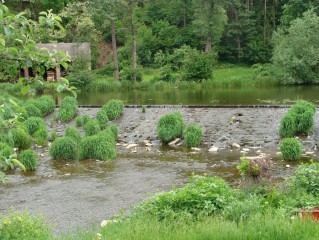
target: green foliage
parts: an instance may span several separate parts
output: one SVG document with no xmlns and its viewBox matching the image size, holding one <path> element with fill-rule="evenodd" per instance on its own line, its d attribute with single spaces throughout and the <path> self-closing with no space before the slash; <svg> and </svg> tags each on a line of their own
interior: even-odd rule
<svg viewBox="0 0 319 240">
<path fill-rule="evenodd" d="M 19 161 L 24 165 L 26 170 L 35 170 L 37 168 L 38 162 L 37 156 L 35 152 L 31 150 L 24 150 L 19 156 Z"/>
<path fill-rule="evenodd" d="M 82 124 L 84 125 L 88 124 L 86 123 L 92 119 L 88 116 L 90 115 L 84 114 L 82 117 Z"/>
<path fill-rule="evenodd" d="M 23 123 L 27 130 L 30 135 L 32 135 L 41 128 L 47 129 L 46 128 L 46 124 L 44 120 L 42 118 L 38 117 L 31 117 L 29 118 L 23 122 Z"/>
<path fill-rule="evenodd" d="M 27 212 L 11 211 L 3 213 L 0 217 L 0 239 L 5 240 L 21 240 L 19 239 L 28 240 L 45 240 L 50 239 L 51 235 L 51 228 L 43 217 L 37 216 L 32 216 Z"/>
<path fill-rule="evenodd" d="M 26 104 L 22 107 L 24 108 L 26 112 L 26 116 L 29 117 L 41 117 L 42 115 L 42 114 L 39 108 L 38 108 L 34 105 L 30 104 Z"/>
<path fill-rule="evenodd" d="M 14 142 L 13 142 L 12 138 L 9 137 L 8 134 L 4 133 L 0 133 L 0 142 L 5 143 L 9 146 L 12 147 L 14 146 Z"/>
<path fill-rule="evenodd" d="M 96 119 L 98 122 L 102 130 L 103 129 L 106 127 L 106 125 L 109 121 L 108 115 L 107 114 L 105 110 L 104 112 L 101 108 L 96 114 Z"/>
<path fill-rule="evenodd" d="M 68 126 L 65 131 L 64 136 L 64 137 L 68 137 L 74 140 L 75 143 L 78 144 L 81 142 L 81 136 L 79 131 L 75 128 L 74 127 Z"/>
<path fill-rule="evenodd" d="M 292 84 L 311 84 L 319 82 L 318 68 L 319 60 L 318 56 L 319 50 L 318 39 L 319 33 L 319 16 L 312 11 L 309 11 L 304 13 L 302 18 L 299 18 L 291 22 L 291 24 L 289 28 L 285 30 L 278 30 L 273 36 L 274 47 L 273 54 L 273 60 L 276 65 L 285 69 L 287 73 L 288 77 L 292 79 Z"/>
<path fill-rule="evenodd" d="M 182 75 L 182 79 L 187 80 L 197 81 L 201 80 L 208 79 L 211 77 L 212 73 L 212 62 L 209 55 L 206 54 L 195 49 L 193 49 L 187 57 L 183 60 Z"/>
<path fill-rule="evenodd" d="M 106 112 L 109 119 L 111 121 L 116 119 L 119 118 L 122 113 L 124 109 L 124 105 L 123 101 L 114 99 L 111 99 L 108 103 L 102 106 L 102 110 Z"/>
<path fill-rule="evenodd" d="M 296 117 L 294 113 L 290 112 L 286 113 L 282 119 L 281 119 L 279 131 L 279 135 L 283 138 L 287 138 L 292 137 L 295 135 L 296 131 L 296 123 L 295 121 Z"/>
<path fill-rule="evenodd" d="M 175 80 L 175 78 L 174 78 L 172 70 L 170 65 L 166 65 L 162 67 L 159 70 L 159 75 L 156 79 L 157 81 L 174 82 Z"/>
<path fill-rule="evenodd" d="M 184 139 L 184 143 L 186 147 L 195 147 L 200 145 L 202 141 L 202 138 L 203 132 L 201 127 L 194 124 L 192 124 L 187 126 L 183 134 Z"/>
<path fill-rule="evenodd" d="M 132 83 L 134 80 L 134 69 L 131 67 L 126 67 L 124 68 L 120 71 L 121 82 L 122 81 L 128 81 Z M 142 74 L 140 70 L 137 70 L 136 81 L 138 82 L 142 81 Z"/>
<path fill-rule="evenodd" d="M 83 121 L 81 116 L 77 116 L 75 119 L 76 126 L 78 127 L 82 127 L 83 125 Z"/>
<path fill-rule="evenodd" d="M 0 143 L 0 157 L 1 159 L 6 158 L 4 159 L 11 157 L 9 156 L 13 154 L 13 151 L 12 146 L 11 148 L 8 144 L 1 142 Z"/>
<path fill-rule="evenodd" d="M 146 112 L 146 108 L 144 104 L 141 109 L 142 113 L 145 113 Z"/>
<path fill-rule="evenodd" d="M 225 181 L 220 178 L 215 176 L 211 177 L 193 176 L 187 185 L 181 188 L 174 189 L 169 192 L 156 194 L 149 200 L 143 201 L 137 209 L 140 211 L 154 215 L 162 219 L 167 217 L 171 217 L 177 214 L 188 213 L 194 216 L 205 215 L 203 216 L 208 216 L 222 210 L 229 204 L 233 197 L 233 190 L 229 187 Z"/>
<path fill-rule="evenodd" d="M 83 138 L 81 143 L 80 152 L 80 159 L 90 159 L 107 160 L 111 160 L 115 158 L 116 156 L 116 147 L 113 141 L 109 141 L 110 137 L 112 140 L 113 136 L 109 135 L 109 137 L 105 137 L 105 135 L 95 135 L 93 136 L 88 136 Z"/>
<path fill-rule="evenodd" d="M 98 135 L 102 138 L 108 141 L 112 141 L 112 142 L 116 143 L 116 141 L 118 137 L 118 133 L 119 131 L 116 125 L 112 124 L 112 125 L 107 126 L 107 128 L 99 133 Z"/>
<path fill-rule="evenodd" d="M 292 177 L 288 180 L 290 187 L 294 190 L 300 189 L 310 194 L 315 194 L 313 195 L 318 196 L 319 190 L 319 163 L 311 161 L 313 162 L 305 164 L 300 165 L 294 173 Z"/>
<path fill-rule="evenodd" d="M 78 157 L 78 151 L 77 146 L 75 142 L 72 138 L 66 137 L 61 137 L 59 138 L 58 138 L 53 142 L 52 143 L 49 150 L 50 156 L 54 159 L 60 160 L 61 159 L 66 159 L 64 160 L 73 159 L 71 160 L 79 158 Z"/>
<path fill-rule="evenodd" d="M 55 140 L 58 136 L 57 132 L 56 131 L 52 131 L 50 134 L 49 139 L 51 142 Z"/>
<path fill-rule="evenodd" d="M 14 143 L 14 147 L 18 148 L 20 150 L 24 150 L 30 148 L 32 143 L 32 139 L 28 133 L 24 130 L 21 128 L 16 128 L 11 130 L 12 138 Z"/>
<path fill-rule="evenodd" d="M 78 111 L 78 104 L 76 99 L 72 97 L 65 97 L 63 100 L 59 109 L 59 119 L 64 122 L 67 122 L 71 120 L 77 115 Z"/>
<path fill-rule="evenodd" d="M 175 113 L 168 114 L 161 117 L 157 125 L 157 133 L 159 138 L 163 143 L 167 143 L 177 138 L 182 136 L 183 133 L 184 123 L 182 116 L 179 112 L 173 112 Z"/>
<path fill-rule="evenodd" d="M 235 167 L 239 170 L 241 175 L 244 176 L 250 176 L 255 177 L 260 175 L 260 166 L 255 162 L 251 161 L 248 159 L 244 157 L 242 158 L 241 159 L 241 163 Z"/>
<path fill-rule="evenodd" d="M 100 126 L 98 122 L 94 120 L 90 120 L 85 124 L 84 129 L 86 137 L 87 136 L 91 136 L 99 133 L 101 130 Z"/>
<path fill-rule="evenodd" d="M 72 66 L 70 68 L 70 72 L 67 77 L 69 81 L 70 85 L 79 88 L 83 88 L 87 86 L 92 80 L 92 75 L 90 71 L 89 72 L 90 66 L 90 62 L 88 58 L 82 53 L 83 54 L 80 53 L 73 62 Z"/>
<path fill-rule="evenodd" d="M 42 146 L 46 145 L 48 141 L 48 132 L 46 128 L 44 127 L 40 127 L 33 135 L 33 136 L 35 139 L 37 145 Z"/>
<path fill-rule="evenodd" d="M 285 160 L 299 160 L 302 154 L 302 146 L 298 139 L 291 138 L 286 138 L 281 141 L 279 146 L 282 153 L 282 158 Z"/>
<path fill-rule="evenodd" d="M 36 107 L 40 110 L 42 116 L 45 116 L 49 114 L 55 110 L 55 103 L 52 97 L 48 95 L 44 95 L 42 96 L 34 99 L 30 99 L 26 101 L 26 105 L 32 105 Z M 36 114 L 36 110 L 33 109 L 32 111 L 35 111 L 35 115 Z"/>
</svg>

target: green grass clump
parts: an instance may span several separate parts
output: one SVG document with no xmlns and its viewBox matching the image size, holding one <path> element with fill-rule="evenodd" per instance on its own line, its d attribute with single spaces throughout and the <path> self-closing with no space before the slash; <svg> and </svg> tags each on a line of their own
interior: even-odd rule
<svg viewBox="0 0 319 240">
<path fill-rule="evenodd" d="M 279 146 L 282 153 L 282 158 L 285 160 L 299 160 L 302 154 L 302 146 L 298 139 L 292 138 L 286 138 L 281 141 Z"/>
<path fill-rule="evenodd" d="M 49 141 L 53 142 L 58 136 L 57 132 L 56 131 L 52 131 L 50 134 L 49 139 Z"/>
<path fill-rule="evenodd" d="M 4 159 L 11 157 L 9 156 L 13 154 L 13 151 L 12 146 L 11 148 L 8 144 L 1 142 L 0 143 L 0 159 L 6 158 Z"/>
<path fill-rule="evenodd" d="M 25 109 L 26 113 L 26 117 L 41 117 L 42 115 L 42 114 L 39 108 L 38 109 L 35 105 L 27 104 L 22 107 Z"/>
<path fill-rule="evenodd" d="M 296 125 L 295 118 L 295 114 L 291 112 L 287 112 L 281 120 L 279 131 L 280 136 L 283 138 L 289 138 L 294 136 L 296 132 Z"/>
<path fill-rule="evenodd" d="M 15 146 L 14 145 L 14 143 L 12 139 L 12 138 L 9 137 L 7 133 L 0 133 L 0 142 L 1 142 L 5 143 L 11 147 Z"/>
<path fill-rule="evenodd" d="M 29 118 L 23 122 L 29 134 L 32 135 L 41 128 L 42 128 L 46 129 L 46 125 L 44 120 L 42 118 L 38 117 L 31 117 Z"/>
<path fill-rule="evenodd" d="M 12 132 L 12 139 L 14 143 L 14 147 L 19 148 L 17 149 L 24 150 L 30 148 L 32 144 L 32 139 L 31 137 L 24 129 L 20 128 L 15 128 L 17 129 L 12 129 L 11 134 Z"/>
<path fill-rule="evenodd" d="M 202 137 L 203 133 L 202 128 L 194 124 L 190 124 L 192 125 L 187 126 L 185 130 L 183 135 L 184 137 L 184 143 L 186 147 L 195 147 L 200 145 L 202 141 Z"/>
<path fill-rule="evenodd" d="M 5 212 L 0 215 L 0 227 L 1 225 L 0 238 L 2 240 L 47 240 L 51 238 L 52 234 L 52 231 L 47 222 L 43 217 L 37 216 L 32 216 L 27 212 L 9 211 L 11 212 Z"/>
<path fill-rule="evenodd" d="M 19 161 L 25 166 L 26 170 L 35 170 L 38 164 L 38 161 L 37 156 L 35 152 L 31 150 L 24 150 L 19 156 Z"/>
<path fill-rule="evenodd" d="M 122 113 L 124 109 L 124 105 L 123 101 L 114 99 L 112 99 L 106 104 L 102 106 L 102 110 L 106 112 L 109 119 L 110 120 L 114 120 L 118 118 L 119 118 Z"/>
<path fill-rule="evenodd" d="M 82 127 L 83 125 L 82 117 L 81 116 L 77 116 L 75 120 L 76 126 L 77 127 Z"/>
<path fill-rule="evenodd" d="M 45 116 L 53 112 L 54 111 L 56 106 L 55 103 L 54 98 L 53 100 L 52 96 L 46 95 L 44 95 L 40 97 L 35 100 L 40 103 L 41 103 L 41 107 L 40 109 L 44 116 Z"/>
<path fill-rule="evenodd" d="M 98 135 L 93 135 L 95 136 L 88 136 L 83 138 L 81 143 L 80 152 L 80 159 L 90 159 L 107 160 L 111 160 L 115 158 L 116 156 L 116 147 L 113 141 L 109 141 L 106 137 L 102 137 Z M 112 140 L 112 136 L 110 136 L 109 139 L 111 138 Z"/>
<path fill-rule="evenodd" d="M 96 119 L 98 122 L 102 130 L 103 129 L 104 129 L 109 121 L 109 119 L 107 113 L 101 109 L 96 113 Z"/>
<path fill-rule="evenodd" d="M 84 127 L 85 135 L 87 136 L 91 136 L 99 133 L 101 130 L 100 126 L 98 122 L 94 120 L 89 120 L 91 121 L 88 121 Z"/>
<path fill-rule="evenodd" d="M 71 120 L 77 115 L 78 111 L 78 104 L 76 99 L 72 97 L 65 97 L 63 100 L 59 109 L 59 113 L 58 117 L 61 121 L 66 122 L 70 121 Z"/>
<path fill-rule="evenodd" d="M 182 116 L 179 112 L 173 112 L 175 113 L 168 114 L 161 117 L 157 125 L 157 133 L 160 140 L 164 143 L 168 143 L 173 140 L 177 138 L 182 136 L 184 126 L 184 122 Z"/>
<path fill-rule="evenodd" d="M 91 119 L 88 114 L 84 114 L 82 117 L 82 124 L 85 125 L 86 125 L 87 122 L 91 120 Z"/>
<path fill-rule="evenodd" d="M 64 160 L 73 159 L 77 159 L 78 157 L 78 152 L 77 145 L 73 139 L 68 137 L 62 137 L 58 138 L 53 142 L 52 143 L 49 150 L 50 156 L 54 159 L 60 160 L 61 159 L 66 159 Z"/>
<path fill-rule="evenodd" d="M 35 139 L 36 144 L 40 146 L 43 146 L 47 144 L 48 140 L 48 132 L 46 128 L 41 127 L 41 128 L 38 129 L 33 135 L 33 136 Z"/>
<path fill-rule="evenodd" d="M 64 137 L 68 137 L 74 140 L 76 144 L 79 144 L 81 141 L 81 137 L 80 133 L 76 128 L 69 126 L 68 126 L 65 131 L 64 136 Z"/>
</svg>

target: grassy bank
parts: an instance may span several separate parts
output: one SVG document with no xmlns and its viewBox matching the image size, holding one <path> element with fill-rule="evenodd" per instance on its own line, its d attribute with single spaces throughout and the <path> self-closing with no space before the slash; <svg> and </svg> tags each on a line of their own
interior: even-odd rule
<svg viewBox="0 0 319 240">
<path fill-rule="evenodd" d="M 254 240 L 258 239 L 281 240 L 299 240 L 301 239 L 314 240 L 319 238 L 319 223 L 311 220 L 303 220 L 297 217 L 294 219 L 282 216 L 279 212 L 275 214 L 255 215 L 246 220 L 243 220 L 238 223 L 232 221 L 228 221 L 219 216 L 205 218 L 198 221 L 193 221 L 186 218 L 182 218 L 160 221 L 153 217 L 146 217 L 136 218 L 118 223 L 110 223 L 96 231 L 92 230 L 85 231 L 80 230 L 72 234 L 61 235 L 55 238 L 57 240 L 70 240 L 81 239 L 85 240 L 98 239 L 108 240 L 115 239 L 147 240 L 151 239 L 158 240 L 164 239 L 179 240 L 199 240 L 210 239 L 227 240 L 231 239 L 242 240 Z"/>
</svg>

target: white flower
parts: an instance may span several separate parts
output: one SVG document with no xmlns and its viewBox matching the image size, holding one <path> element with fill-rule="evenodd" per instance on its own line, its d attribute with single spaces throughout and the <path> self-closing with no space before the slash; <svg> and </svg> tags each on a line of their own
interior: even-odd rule
<svg viewBox="0 0 319 240">
<path fill-rule="evenodd" d="M 108 224 L 108 220 L 103 220 L 101 223 L 101 227 L 103 228 Z"/>
</svg>

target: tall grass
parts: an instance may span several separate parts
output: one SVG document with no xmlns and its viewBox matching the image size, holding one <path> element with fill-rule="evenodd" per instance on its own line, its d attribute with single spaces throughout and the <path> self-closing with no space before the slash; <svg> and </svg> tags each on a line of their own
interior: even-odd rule
<svg viewBox="0 0 319 240">
<path fill-rule="evenodd" d="M 303 239 L 312 240 L 319 239 L 319 224 L 311 220 L 302 220 L 298 218 L 292 220 L 288 217 L 284 217 L 279 214 L 269 214 L 263 215 L 257 214 L 246 220 L 238 223 L 225 220 L 221 217 L 216 216 L 207 218 L 197 221 L 193 221 L 186 217 L 175 219 L 173 221 L 169 219 L 161 221 L 153 217 L 147 216 L 135 218 L 117 223 L 109 223 L 103 228 L 99 229 L 100 239 L 137 240 L 160 240 L 162 239 L 169 240 L 233 240 L 231 239 L 242 240 L 254 240 L 258 239 L 271 240 L 298 240 Z M 79 231 L 71 235 L 61 235 L 54 239 L 66 240 L 81 239 L 99 239 L 93 229 L 88 231 Z"/>
</svg>

